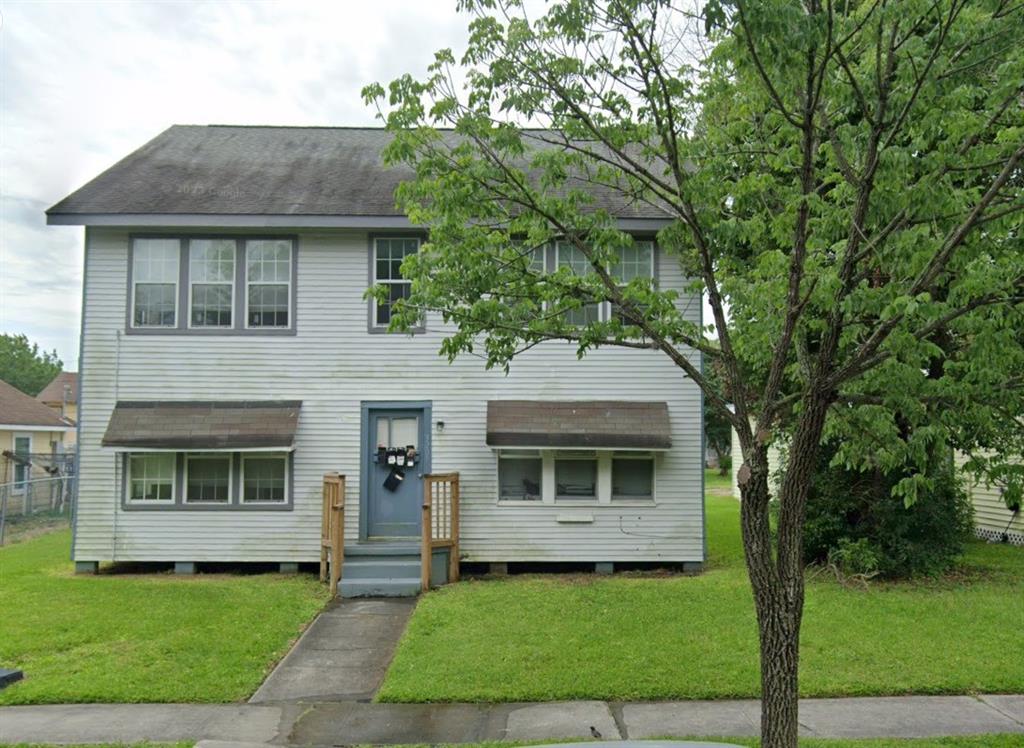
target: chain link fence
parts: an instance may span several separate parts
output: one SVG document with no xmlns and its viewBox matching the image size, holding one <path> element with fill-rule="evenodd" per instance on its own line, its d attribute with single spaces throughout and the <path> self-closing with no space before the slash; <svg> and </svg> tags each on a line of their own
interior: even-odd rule
<svg viewBox="0 0 1024 748">
<path fill-rule="evenodd" d="M 13 535 L 36 528 L 57 526 L 70 523 L 76 488 L 74 455 L 12 455 L 6 451 L 3 456 L 12 462 L 15 469 L 0 472 L 4 479 L 0 484 L 0 546 Z"/>
</svg>

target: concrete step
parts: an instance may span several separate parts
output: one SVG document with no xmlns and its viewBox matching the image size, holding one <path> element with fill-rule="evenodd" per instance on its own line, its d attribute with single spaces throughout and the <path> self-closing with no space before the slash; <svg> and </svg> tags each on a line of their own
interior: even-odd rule
<svg viewBox="0 0 1024 748">
<path fill-rule="evenodd" d="M 387 542 L 366 542 L 362 543 L 345 544 L 344 549 L 344 556 L 367 556 L 414 557 L 418 559 L 421 553 L 421 544 L 411 542 L 395 543 Z"/>
<path fill-rule="evenodd" d="M 345 559 L 342 568 L 342 576 L 346 579 L 358 579 L 379 578 L 409 580 L 419 580 L 421 572 L 421 564 L 419 558 L 399 557 L 371 557 L 357 556 Z"/>
<path fill-rule="evenodd" d="M 340 585 L 340 593 L 342 598 L 363 597 L 409 597 L 416 596 L 420 591 L 420 579 L 364 578 L 356 579 L 346 578 L 344 570 Z"/>
</svg>

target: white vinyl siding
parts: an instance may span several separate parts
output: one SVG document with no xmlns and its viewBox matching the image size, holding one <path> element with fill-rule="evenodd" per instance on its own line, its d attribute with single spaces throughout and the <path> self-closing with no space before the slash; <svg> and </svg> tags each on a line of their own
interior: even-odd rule
<svg viewBox="0 0 1024 748">
<path fill-rule="evenodd" d="M 461 478 L 461 550 L 467 561 L 701 561 L 703 557 L 701 411 L 699 390 L 661 353 L 603 347 L 579 361 L 572 345 L 555 342 L 541 344 L 514 360 L 509 373 L 486 370 L 480 359 L 465 355 L 450 365 L 438 352 L 445 326 L 438 315 L 428 314 L 426 332 L 415 336 L 367 335 L 367 258 L 371 239 L 366 231 L 309 231 L 298 234 L 293 336 L 116 335 L 125 326 L 129 231 L 92 227 L 87 230 L 86 283 L 82 361 L 80 484 L 74 554 L 80 560 L 311 562 L 319 559 L 323 473 L 336 470 L 346 476 L 346 543 L 356 542 L 359 534 L 361 453 L 360 410 L 362 401 L 432 401 L 431 472 L 459 471 Z M 115 498 L 122 483 L 123 461 L 99 444 L 117 400 L 260 400 L 294 399 L 303 401 L 291 460 L 290 512 L 255 506 L 241 511 L 132 511 Z M 673 449 L 656 455 L 657 500 L 636 509 L 609 500 L 576 507 L 552 500 L 499 502 L 498 455 L 486 445 L 486 401 L 499 399 L 604 400 L 663 400 L 669 404 Z M 680 291 L 679 306 L 689 321 L 699 322 L 700 304 L 685 292 L 686 282 L 674 261 L 659 262 L 659 286 Z M 557 518 L 578 513 L 593 518 L 588 524 L 565 524 Z M 696 352 L 684 351 L 698 365 Z"/>
</svg>

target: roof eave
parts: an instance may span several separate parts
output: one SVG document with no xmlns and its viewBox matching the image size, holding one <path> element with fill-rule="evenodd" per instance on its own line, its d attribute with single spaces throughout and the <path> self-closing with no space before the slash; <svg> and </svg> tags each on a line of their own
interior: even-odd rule
<svg viewBox="0 0 1024 748">
<path fill-rule="evenodd" d="M 424 229 L 413 223 L 405 216 L 395 215 L 300 215 L 278 214 L 221 214 L 91 213 L 47 212 L 47 225 L 73 225 L 90 226 L 129 227 L 264 228 L 335 228 L 358 229 Z M 657 231 L 671 223 L 671 218 L 621 218 L 616 221 L 618 229 L 626 231 Z"/>
</svg>

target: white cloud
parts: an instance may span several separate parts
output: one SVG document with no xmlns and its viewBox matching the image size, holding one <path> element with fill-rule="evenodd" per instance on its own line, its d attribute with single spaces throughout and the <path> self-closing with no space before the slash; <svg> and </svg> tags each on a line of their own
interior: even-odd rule
<svg viewBox="0 0 1024 748">
<path fill-rule="evenodd" d="M 437 48 L 463 48 L 467 18 L 455 14 L 455 2 L 428 0 L 383 0 L 379 2 L 110 2 L 44 3 L 2 2 L 0 37 L 0 331 L 24 333 L 47 349 L 56 348 L 68 367 L 76 367 L 81 289 L 82 229 L 45 226 L 44 210 L 173 123 L 340 125 L 374 124 L 373 113 L 364 106 L 358 93 L 366 83 L 388 81 L 406 72 L 422 74 Z"/>
</svg>

